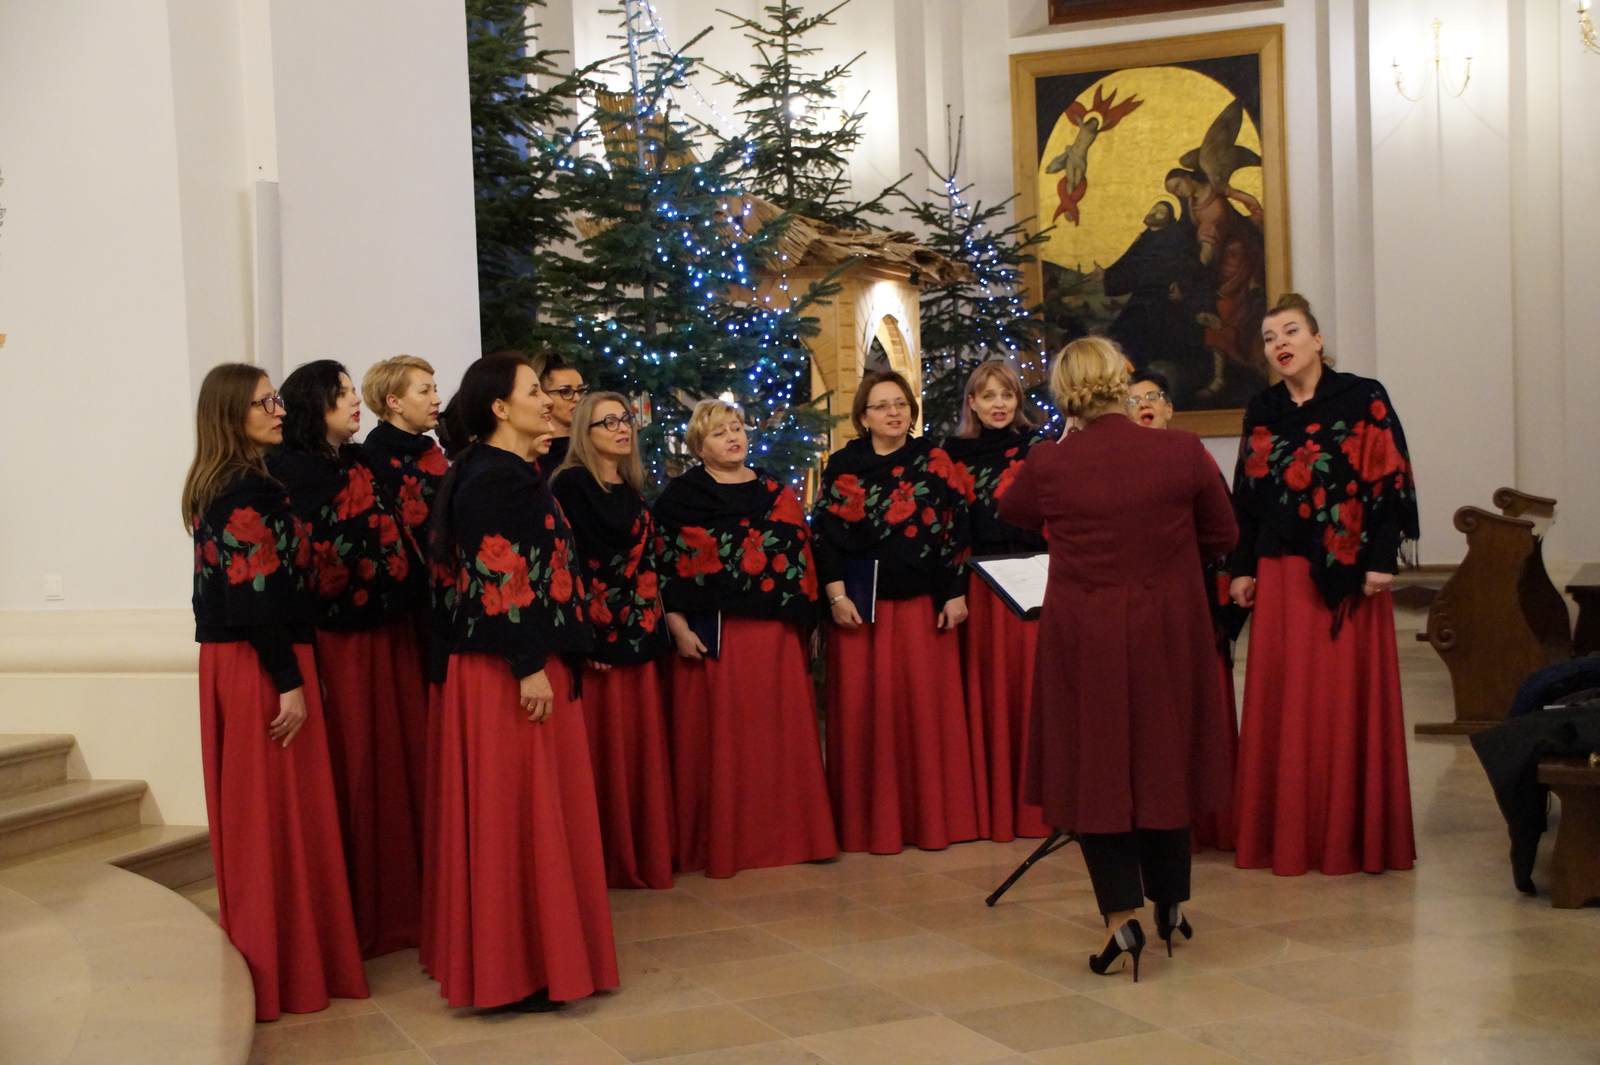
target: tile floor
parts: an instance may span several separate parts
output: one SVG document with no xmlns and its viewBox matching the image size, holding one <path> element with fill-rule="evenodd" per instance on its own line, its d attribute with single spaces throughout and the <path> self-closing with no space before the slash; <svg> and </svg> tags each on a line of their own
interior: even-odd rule
<svg viewBox="0 0 1600 1065">
<path fill-rule="evenodd" d="M 1505 860 L 1506 834 L 1480 769 L 1463 739 L 1412 739 L 1410 755 L 1420 860 L 1413 873 L 1284 879 L 1233 868 L 1230 855 L 1209 853 L 1197 858 L 1190 916 L 1197 932 L 1172 958 L 1147 950 L 1140 979 L 1091 975 L 1084 961 L 1104 938 L 1079 853 L 1071 847 L 1038 864 L 993 910 L 982 899 L 1037 843 L 977 843 L 891 857 L 847 856 L 832 864 L 748 872 L 726 881 L 684 876 L 669 893 L 617 892 L 612 897 L 623 982 L 621 990 L 543 1016 L 483 1016 L 446 1008 L 408 950 L 371 963 L 372 1001 L 340 1001 L 326 1012 L 258 1026 L 251 1061 L 260 1065 L 567 1065 L 653 1061 L 684 1065 L 1185 1065 L 1361 1063 L 1365 1065 L 1600 1064 L 1600 908 L 1561 912 L 1513 890 Z M 1433 651 L 1400 633 L 1407 706 L 1412 720 L 1449 717 L 1449 680 Z"/>
</svg>

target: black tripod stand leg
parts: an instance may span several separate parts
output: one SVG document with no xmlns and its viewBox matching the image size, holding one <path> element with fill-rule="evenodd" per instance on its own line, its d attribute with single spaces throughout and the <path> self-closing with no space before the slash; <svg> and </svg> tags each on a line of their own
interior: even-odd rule
<svg viewBox="0 0 1600 1065">
<path fill-rule="evenodd" d="M 1051 834 L 994 890 L 986 899 L 986 905 L 993 907 L 998 901 L 1029 869 L 1037 861 L 1076 840 L 1076 836 L 1072 833 L 1053 829 Z"/>
</svg>

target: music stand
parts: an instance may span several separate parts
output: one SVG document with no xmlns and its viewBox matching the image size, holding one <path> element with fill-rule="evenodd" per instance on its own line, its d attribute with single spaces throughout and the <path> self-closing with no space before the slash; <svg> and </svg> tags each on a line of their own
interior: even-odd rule
<svg viewBox="0 0 1600 1065">
<path fill-rule="evenodd" d="M 987 906 L 993 907 L 1002 896 L 1040 859 L 1073 842 L 1078 842 L 1078 836 L 1074 833 L 1052 828 L 1051 834 L 985 899 Z"/>
</svg>

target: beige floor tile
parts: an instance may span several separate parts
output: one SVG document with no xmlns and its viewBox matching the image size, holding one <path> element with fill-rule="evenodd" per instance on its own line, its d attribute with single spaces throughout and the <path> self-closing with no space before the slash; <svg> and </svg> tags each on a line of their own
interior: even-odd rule
<svg viewBox="0 0 1600 1065">
<path fill-rule="evenodd" d="M 1314 1010 L 1302 1010 L 1214 1023 L 1183 1030 L 1181 1034 L 1254 1065 L 1318 1065 L 1387 1049 L 1389 1041 L 1369 1033 L 1355 1026 Z"/>
<path fill-rule="evenodd" d="M 806 887 L 820 886 L 833 890 L 841 890 L 843 885 L 871 880 L 921 875 L 922 871 L 906 860 L 907 852 L 892 856 L 851 853 L 842 854 L 832 862 L 795 867 L 796 878 Z"/>
<path fill-rule="evenodd" d="M 840 893 L 856 901 L 878 907 L 888 907 L 956 899 L 970 899 L 976 905 L 982 905 L 983 890 L 961 880 L 937 874 L 929 874 L 906 877 L 869 881 L 841 886 Z"/>
<path fill-rule="evenodd" d="M 1087 993 L 1087 997 L 1161 1028 L 1175 1028 L 1296 1009 L 1296 1003 L 1222 974 L 1200 974 L 1187 979 L 1122 984 L 1111 989 Z"/>
<path fill-rule="evenodd" d="M 1416 1046 L 1396 1047 L 1376 1054 L 1347 1059 L 1338 1065 L 1591 1065 L 1600 1060 L 1600 1044 L 1543 1035 L 1521 1035 L 1452 1040 L 1448 1042 Z"/>
<path fill-rule="evenodd" d="M 743 919 L 727 910 L 690 896 L 667 892 L 649 892 L 641 901 L 613 914 L 614 937 L 618 944 L 732 927 L 747 923 Z"/>
<path fill-rule="evenodd" d="M 435 1065 L 621 1065 L 629 1059 L 579 1024 L 542 1029 L 535 1038 L 527 1034 L 510 1035 L 450 1044 L 432 1049 L 429 1054 Z"/>
<path fill-rule="evenodd" d="M 690 967 L 681 971 L 697 983 L 730 1001 L 774 996 L 856 982 L 856 977 L 810 953 L 794 953 Z"/>
<path fill-rule="evenodd" d="M 1411 920 L 1368 913 L 1354 913 L 1326 915 L 1255 926 L 1266 932 L 1279 934 L 1288 939 L 1332 952 L 1383 948 L 1405 944 L 1414 940 L 1415 930 Z"/>
<path fill-rule="evenodd" d="M 999 1043 L 1024 1054 L 1046 1049 L 1131 1035 L 1151 1030 L 1151 1026 L 1143 1021 L 1080 995 L 1069 996 L 955 1014 L 953 1019 Z"/>
<path fill-rule="evenodd" d="M 1416 960 L 1409 950 L 1390 949 L 1378 951 L 1359 951 L 1229 971 L 1228 975 L 1239 981 L 1301 1005 L 1316 1005 L 1393 992 L 1413 986 Z"/>
<path fill-rule="evenodd" d="M 366 962 L 365 969 L 369 986 L 374 1001 L 380 1001 L 392 995 L 408 992 L 423 986 L 438 987 L 422 969 L 415 948 L 391 953 Z"/>
<path fill-rule="evenodd" d="M 1239 1059 L 1171 1031 L 1156 1031 L 1078 1045 L 1039 1051 L 1029 1056 L 1038 1065 L 1239 1065 Z"/>
<path fill-rule="evenodd" d="M 1375 996 L 1354 998 L 1317 1007 L 1320 1011 L 1385 1038 L 1404 1044 L 1422 1044 L 1530 1032 L 1537 1027 L 1535 1023 L 1514 1014 L 1501 990 L 1476 990 L 1470 986 L 1456 985 L 1429 989 L 1412 989 Z"/>
<path fill-rule="evenodd" d="M 851 945 L 822 952 L 821 957 L 864 981 L 880 981 L 901 976 L 916 976 L 983 964 L 990 960 L 990 956 L 974 948 L 934 933 L 925 933 Z"/>
<path fill-rule="evenodd" d="M 745 870 L 730 878 L 708 878 L 701 874 L 680 875 L 676 878 L 673 891 L 714 903 L 766 894 L 794 891 L 816 886 L 812 881 L 812 871 L 830 869 L 832 864 L 821 864 Z M 824 875 L 823 880 L 832 880 Z"/>
<path fill-rule="evenodd" d="M 925 928 L 941 931 L 969 927 L 990 927 L 1022 920 L 1034 920 L 1043 916 L 1041 912 L 1021 903 L 1004 902 L 994 907 L 984 905 L 980 897 L 884 907 L 886 912 Z"/>
<path fill-rule="evenodd" d="M 543 1038 L 549 1031 L 576 1023 L 566 1017 L 565 1012 L 542 1014 L 493 1013 L 464 1008 L 452 1009 L 445 1005 L 442 999 L 436 999 L 424 1008 L 394 1010 L 386 1015 L 414 1043 L 431 1052 L 433 1048 L 454 1043 L 500 1038 L 518 1037 L 533 1040 Z"/>
<path fill-rule="evenodd" d="M 845 945 L 919 934 L 923 929 L 879 910 L 865 909 L 824 916 L 799 918 L 763 925 L 763 930 L 797 947 L 812 950 L 825 950 Z"/>
<path fill-rule="evenodd" d="M 595 1019 L 579 1022 L 633 1062 L 776 1041 L 783 1034 L 735 1005 L 718 1005 L 668 1013 L 613 1020 Z"/>
<path fill-rule="evenodd" d="M 1004 962 L 915 976 L 879 980 L 880 987 L 936 1012 L 949 1015 L 964 1012 L 1057 997 L 1063 992 L 1060 985 Z"/>
<path fill-rule="evenodd" d="M 1531 1019 L 1546 1028 L 1576 1035 L 1581 1034 L 1600 1039 L 1600 974 L 1567 970 L 1559 970 L 1525 975 L 1518 978 L 1510 988 L 1506 989 L 1511 1006 L 1519 1016 Z"/>
<path fill-rule="evenodd" d="M 336 1065 L 434 1065 L 434 1059 L 420 1049 L 407 1050 L 381 1053 L 340 1060 Z"/>
<path fill-rule="evenodd" d="M 833 1065 L 987 1065 L 1011 1056 L 1007 1048 L 946 1017 L 927 1017 L 854 1028 L 801 1038 L 798 1042 L 820 1055 Z"/>
<path fill-rule="evenodd" d="M 1016 899 L 1028 889 L 1044 885 L 1078 884 L 1088 879 L 1079 859 L 1075 860 L 1067 856 L 1077 849 L 1070 847 L 1063 851 L 1044 858 L 1029 869 L 1018 882 L 1011 887 L 1003 897 L 1008 900 Z M 1002 858 L 948 871 L 941 874 L 976 888 L 986 895 L 996 889 L 1017 868 L 1018 862 Z"/>
<path fill-rule="evenodd" d="M 1321 956 L 1329 952 L 1322 948 L 1258 928 L 1241 927 L 1197 935 L 1174 951 L 1183 965 L 1211 971 L 1236 969 Z"/>
<path fill-rule="evenodd" d="M 830 1065 L 827 1061 L 793 1040 L 765 1043 L 656 1059 L 651 1065 Z"/>
<path fill-rule="evenodd" d="M 865 904 L 836 892 L 819 888 L 811 888 L 802 890 L 723 900 L 716 905 L 747 923 L 763 924 L 804 917 L 823 917 L 865 908 Z"/>
<path fill-rule="evenodd" d="M 699 965 L 791 953 L 796 950 L 795 945 L 773 935 L 763 928 L 737 927 L 729 929 L 641 941 L 639 945 L 644 956 L 653 959 L 663 967 L 679 969 Z"/>
<path fill-rule="evenodd" d="M 574 1020 L 600 1016 L 606 1019 L 672 1011 L 695 1007 L 721 1004 L 722 998 L 680 970 L 667 970 L 642 975 L 629 981 L 624 988 L 567 1004 L 563 1013 Z"/>
<path fill-rule="evenodd" d="M 791 1038 L 847 1028 L 855 1028 L 923 1016 L 928 1010 L 872 984 L 850 984 L 772 997 L 742 1001 L 741 1007 Z"/>
<path fill-rule="evenodd" d="M 360 1056 L 414 1049 L 412 1042 L 386 1015 L 375 1014 L 333 1019 L 288 1026 L 259 1025 L 257 1029 L 250 1059 L 251 1065 L 316 1065 Z"/>
<path fill-rule="evenodd" d="M 303 1024 L 359 1016 L 378 1012 L 378 1008 L 371 999 L 333 999 L 327 1008 L 315 1013 L 299 1014 L 283 1013 L 278 1020 L 257 1026 L 262 1029 L 271 1028 L 291 1027 Z"/>
</svg>

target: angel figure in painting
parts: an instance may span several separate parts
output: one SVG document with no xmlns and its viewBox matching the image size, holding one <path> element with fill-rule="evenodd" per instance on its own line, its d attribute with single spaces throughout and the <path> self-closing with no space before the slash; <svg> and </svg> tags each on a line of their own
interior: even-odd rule
<svg viewBox="0 0 1600 1065">
<path fill-rule="evenodd" d="M 1073 101 L 1065 111 L 1065 117 L 1079 130 L 1073 143 L 1045 166 L 1046 173 L 1062 173 L 1057 187 L 1059 203 L 1051 222 L 1064 215 L 1075 225 L 1079 224 L 1079 204 L 1087 191 L 1087 167 L 1089 150 L 1099 135 L 1111 129 L 1144 102 L 1135 95 L 1120 104 L 1115 103 L 1118 91 L 1112 90 L 1109 97 L 1104 96 L 1101 87 L 1096 86 L 1093 104 L 1086 109 L 1079 101 Z"/>
</svg>

